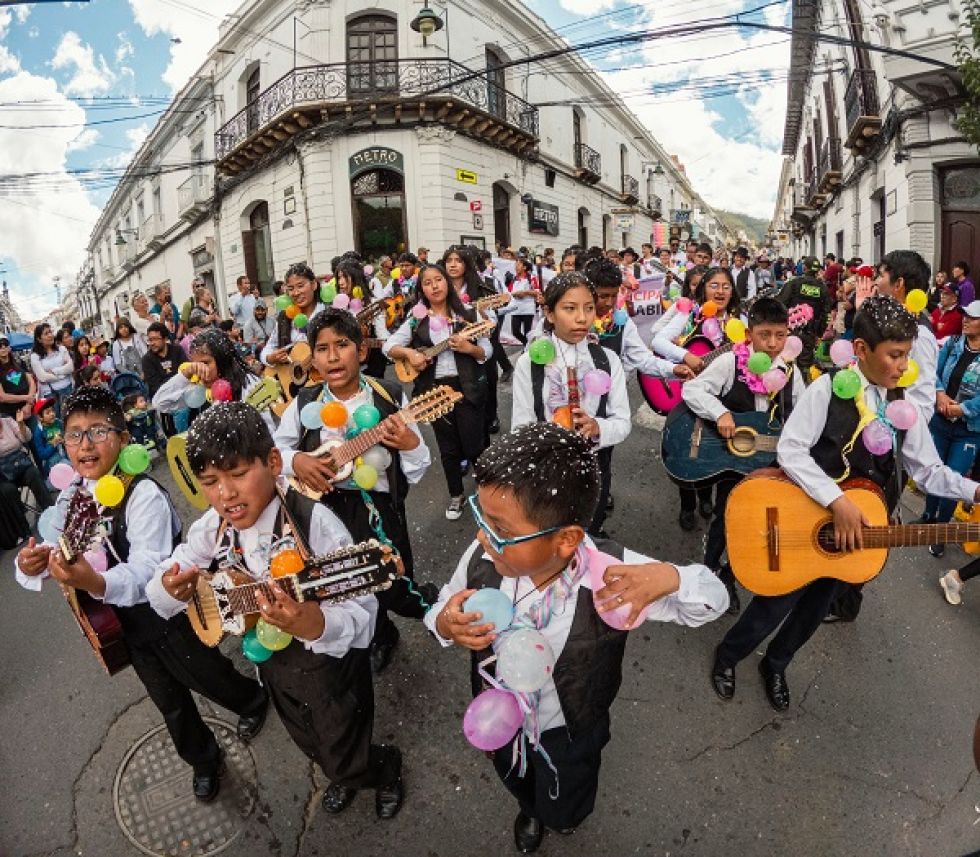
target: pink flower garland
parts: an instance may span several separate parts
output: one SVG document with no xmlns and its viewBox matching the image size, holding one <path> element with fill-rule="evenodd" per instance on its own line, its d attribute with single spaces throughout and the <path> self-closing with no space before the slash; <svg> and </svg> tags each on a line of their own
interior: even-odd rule
<svg viewBox="0 0 980 857">
<path fill-rule="evenodd" d="M 747 343 L 743 342 L 734 346 L 733 351 L 735 355 L 736 359 L 738 378 L 746 384 L 750 391 L 756 394 L 769 395 L 769 391 L 766 387 L 763 377 L 748 370 L 747 365 L 751 352 Z"/>
</svg>

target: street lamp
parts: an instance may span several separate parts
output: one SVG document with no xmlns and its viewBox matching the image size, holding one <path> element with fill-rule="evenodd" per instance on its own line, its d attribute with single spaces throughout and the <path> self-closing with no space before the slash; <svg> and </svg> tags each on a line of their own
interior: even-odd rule
<svg viewBox="0 0 980 857">
<path fill-rule="evenodd" d="M 428 1 L 420 11 L 416 17 L 411 21 L 410 26 L 412 30 L 421 34 L 423 38 L 423 44 L 427 44 L 427 38 L 431 37 L 434 33 L 442 29 L 444 25 L 443 19 L 434 11 L 428 5 Z"/>
</svg>

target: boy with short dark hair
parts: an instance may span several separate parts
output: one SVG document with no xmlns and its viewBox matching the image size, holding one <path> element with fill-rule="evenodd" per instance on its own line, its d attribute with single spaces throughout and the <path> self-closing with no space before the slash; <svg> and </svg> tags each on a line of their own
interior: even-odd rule
<svg viewBox="0 0 980 857">
<path fill-rule="evenodd" d="M 841 398 L 833 393 L 833 378 L 828 372 L 811 384 L 800 398 L 784 428 L 778 444 L 778 462 L 789 477 L 817 503 L 832 512 L 836 544 L 845 551 L 862 548 L 862 527 L 868 524 L 860 509 L 844 494 L 838 483 L 849 476 L 870 479 L 883 490 L 890 512 L 897 508 L 904 482 L 896 464 L 895 448 L 883 455 L 870 453 L 859 435 L 860 415 L 854 399 Z M 791 697 L 784 673 L 794 655 L 816 631 L 836 597 L 849 585 L 830 578 L 821 578 L 792 593 L 773 597 L 755 596 L 718 647 L 711 676 L 713 687 L 722 700 L 734 697 L 736 664 L 755 650 L 781 624 L 759 665 L 770 705 L 779 712 L 788 709 Z M 890 401 L 903 397 L 898 383 L 907 366 L 918 327 L 915 318 L 894 299 L 878 296 L 867 299 L 855 316 L 854 329 L 855 370 L 861 381 L 860 397 L 870 413 L 875 414 Z M 973 502 L 980 502 L 980 485 L 949 469 L 938 457 L 925 420 L 919 417 L 907 431 L 897 433 L 903 467 L 926 493 Z"/>
<path fill-rule="evenodd" d="M 264 620 L 294 637 L 288 646 L 257 666 L 290 737 L 307 756 L 319 764 L 331 783 L 322 799 L 325 810 L 337 814 L 349 805 L 359 788 L 376 788 L 376 812 L 380 818 L 393 818 L 402 803 L 400 750 L 372 744 L 374 697 L 368 651 L 378 602 L 372 594 L 334 603 L 295 600 L 273 581 L 267 595 L 256 596 Z M 351 542 L 350 534 L 331 511 L 281 483 L 282 458 L 260 413 L 242 402 L 216 403 L 196 418 L 187 435 L 187 460 L 212 508 L 190 527 L 186 541 L 159 564 L 146 592 L 155 611 L 166 617 L 185 612 L 201 571 L 217 570 L 222 557 L 234 556 L 256 580 L 270 580 L 270 561 L 280 550 L 294 546 L 307 556 L 326 555 Z"/>
<path fill-rule="evenodd" d="M 223 754 L 210 728 L 203 722 L 191 694 L 192 689 L 240 715 L 237 735 L 245 741 L 254 738 L 263 726 L 268 700 L 259 683 L 240 674 L 219 650 L 209 648 L 198 640 L 185 616 L 166 622 L 147 603 L 147 585 L 159 563 L 170 555 L 182 527 L 167 493 L 149 476 L 124 477 L 126 488 L 123 500 L 113 508 L 100 508 L 109 532 L 105 539 L 107 570 L 99 573 L 83 555 L 69 565 L 53 545 L 36 545 L 34 538 L 18 555 L 15 567 L 18 582 L 27 589 L 38 591 L 46 574 L 114 607 L 123 627 L 132 665 L 150 697 L 163 716 L 178 755 L 194 769 L 193 792 L 198 801 L 211 801 L 218 794 Z M 122 409 L 109 389 L 86 386 L 64 400 L 65 446 L 79 478 L 59 495 L 58 505 L 72 511 L 72 503 L 91 500 L 99 479 L 115 472 L 120 451 L 130 441 Z"/>
<path fill-rule="evenodd" d="M 627 632 L 615 629 L 599 619 L 596 604 L 611 599 L 614 609 L 627 601 L 634 605 L 634 620 L 642 604 L 651 604 L 649 619 L 698 626 L 718 617 L 728 604 L 723 585 L 703 566 L 682 567 L 651 561 L 610 542 L 594 543 L 585 534 L 599 495 L 599 472 L 593 442 L 552 423 L 531 423 L 497 439 L 474 464 L 478 492 L 469 499 L 479 532 L 424 621 L 444 647 L 456 643 L 472 650 L 471 677 L 474 694 L 482 688 L 478 667 L 507 641 L 514 629 L 533 628 L 545 637 L 556 657 L 551 676 L 528 700 L 531 711 L 514 739 L 493 754 L 494 765 L 504 784 L 518 800 L 520 810 L 513 826 L 517 850 L 528 854 L 539 847 L 546 827 L 569 834 L 594 810 L 602 748 L 609 740 L 609 711 L 620 687 Z M 515 606 L 515 618 L 509 629 L 496 629 L 476 612 L 464 612 L 464 603 L 478 588 L 499 588 Z M 603 562 L 601 551 L 617 560 L 644 564 L 614 566 L 605 571 L 605 587 L 594 593 L 589 564 Z M 513 764 L 522 746 L 527 766 Z M 495 679 L 506 687 L 499 672 Z"/>
<path fill-rule="evenodd" d="M 57 418 L 54 399 L 40 399 L 34 404 L 33 413 L 37 420 L 33 430 L 32 437 L 34 449 L 42 468 L 42 474 L 46 479 L 53 465 L 67 460 L 63 440 L 63 422 Z"/>
</svg>

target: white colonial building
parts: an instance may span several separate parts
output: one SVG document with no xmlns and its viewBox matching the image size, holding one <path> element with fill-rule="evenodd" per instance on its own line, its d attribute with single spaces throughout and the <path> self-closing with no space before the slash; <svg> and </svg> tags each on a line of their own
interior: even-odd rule
<svg viewBox="0 0 980 857">
<path fill-rule="evenodd" d="M 954 36 L 963 23 L 960 0 L 818 0 L 794 0 L 792 55 L 784 145 L 785 160 L 772 226 L 780 252 L 793 256 L 835 254 L 874 262 L 893 249 L 918 249 L 934 269 L 948 269 L 957 259 L 980 265 L 980 157 L 951 124 L 964 97 L 953 56 Z M 807 35 L 818 32 L 850 43 L 840 44 Z M 894 49 L 894 53 L 879 52 L 876 47 Z"/>
</svg>

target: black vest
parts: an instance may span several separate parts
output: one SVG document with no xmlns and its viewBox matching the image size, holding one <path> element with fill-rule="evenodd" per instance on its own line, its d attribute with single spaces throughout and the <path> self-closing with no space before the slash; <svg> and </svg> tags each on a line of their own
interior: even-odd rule
<svg viewBox="0 0 980 857">
<path fill-rule="evenodd" d="M 621 357 L 622 353 L 625 325 L 619 325 L 615 327 L 614 332 L 609 333 L 608 335 L 600 336 L 599 344 L 604 348 L 608 349 L 617 355 Z"/>
<path fill-rule="evenodd" d="M 823 431 L 817 442 L 811 449 L 811 455 L 821 469 L 832 478 L 837 479 L 843 475 L 846 468 L 843 448 L 854 434 L 859 422 L 859 417 L 855 403 L 832 394 Z M 889 512 L 894 511 L 898 504 L 903 486 L 901 478 L 897 475 L 894 450 L 882 455 L 872 455 L 858 436 L 851 451 L 845 458 L 850 467 L 850 476 L 867 478 L 884 490 Z M 903 398 L 903 390 L 897 389 L 888 392 L 887 399 L 891 401 Z M 904 440 L 905 432 L 898 432 L 899 447 Z"/>
<path fill-rule="evenodd" d="M 392 502 L 397 508 L 399 504 L 404 502 L 409 486 L 401 467 L 399 450 L 387 448 L 391 456 L 391 462 L 386 472 Z M 390 381 L 376 379 L 375 383 L 379 384 L 390 396 L 391 401 L 386 400 L 371 386 L 373 404 L 379 410 L 382 420 L 399 411 L 402 392 L 400 385 Z M 304 452 L 313 452 L 320 444 L 320 430 L 311 430 L 304 427 L 299 441 L 298 450 Z M 320 384 L 312 387 L 303 387 L 297 395 L 297 413 L 301 412 L 303 407 L 318 398 L 324 386 Z"/>
<path fill-rule="evenodd" d="M 546 422 L 544 405 L 543 392 L 545 374 L 544 366 L 531 361 L 531 380 L 535 414 L 538 422 Z M 589 341 L 588 347 L 592 360 L 596 369 L 610 373 L 611 365 L 602 345 Z M 608 393 L 601 396 L 595 416 L 601 418 L 607 417 Z"/>
<path fill-rule="evenodd" d="M 744 266 L 735 279 L 735 286 L 738 294 L 743 301 L 748 297 L 747 291 L 750 271 L 748 267 Z"/>
<path fill-rule="evenodd" d="M 579 734 L 586 734 L 607 714 L 618 693 L 622 679 L 622 665 L 628 633 L 614 629 L 605 623 L 594 609 L 592 590 L 582 584 L 578 590 L 574 616 L 567 640 L 554 668 L 554 679 L 567 729 L 573 739 Z M 499 588 L 502 578 L 491 561 L 485 559 L 479 546 L 474 552 L 467 570 L 467 589 Z M 488 648 L 471 654 L 471 683 L 474 696 L 484 690 L 478 671 L 479 663 L 494 653 Z M 624 548 L 611 541 L 597 540 L 596 548 L 623 561 Z"/>
<path fill-rule="evenodd" d="M 461 389 L 466 399 L 477 406 L 482 406 L 487 397 L 489 386 L 486 370 L 486 364 L 481 364 L 467 354 L 453 352 Z M 417 396 L 437 386 L 439 380 L 435 378 L 436 360 L 434 359 L 419 375 L 415 382 L 412 396 Z M 422 350 L 433 346 L 429 328 L 429 318 L 425 317 L 419 321 L 413 332 L 411 347 Z M 466 322 L 476 321 L 476 313 L 467 308 L 462 315 Z M 486 357 L 491 360 L 491 354 Z"/>
<path fill-rule="evenodd" d="M 277 538 L 282 537 L 286 513 L 288 513 L 295 525 L 292 535 L 307 554 L 312 556 L 313 553 L 309 546 L 309 534 L 316 502 L 290 487 L 284 493 L 284 504 L 281 505 L 273 527 L 273 535 Z M 213 573 L 219 569 L 218 554 L 222 552 L 217 549 L 219 545 L 226 547 L 238 547 L 238 533 L 222 521 L 219 525 L 219 534 L 215 548 L 215 555 L 208 570 Z"/>
<path fill-rule="evenodd" d="M 720 400 L 725 407 L 732 413 L 755 412 L 755 395 L 749 388 L 746 382 L 738 378 L 737 362 L 732 388 Z M 770 402 L 770 411 L 775 419 L 784 424 L 792 411 L 792 391 L 794 366 L 790 365 L 786 372 L 787 382 L 784 386 Z"/>
</svg>

